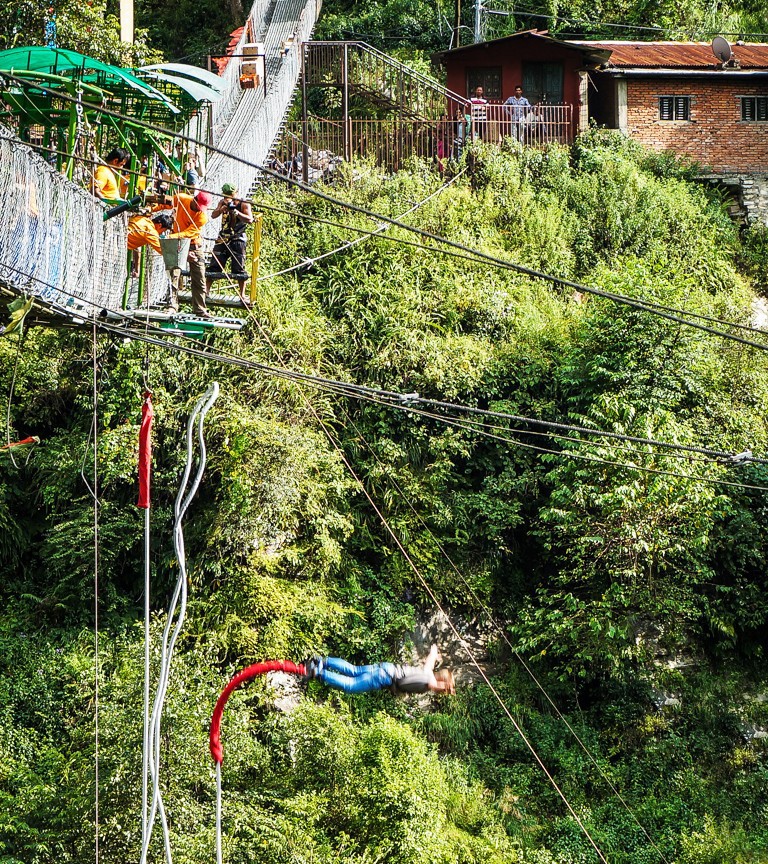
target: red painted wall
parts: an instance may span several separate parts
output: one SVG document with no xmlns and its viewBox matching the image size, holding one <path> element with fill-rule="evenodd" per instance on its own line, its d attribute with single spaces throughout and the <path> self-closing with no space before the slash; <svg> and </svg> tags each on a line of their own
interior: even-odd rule
<svg viewBox="0 0 768 864">
<path fill-rule="evenodd" d="M 506 43 L 471 47 L 457 53 L 445 55 L 448 88 L 463 96 L 471 96 L 466 91 L 466 68 L 488 66 L 502 68 L 502 101 L 514 94 L 514 87 L 522 81 L 522 63 L 527 62 L 562 62 L 564 70 L 564 103 L 576 106 L 579 100 L 579 78 L 576 70 L 584 67 L 580 51 L 559 46 L 534 37 L 524 36 Z"/>
</svg>

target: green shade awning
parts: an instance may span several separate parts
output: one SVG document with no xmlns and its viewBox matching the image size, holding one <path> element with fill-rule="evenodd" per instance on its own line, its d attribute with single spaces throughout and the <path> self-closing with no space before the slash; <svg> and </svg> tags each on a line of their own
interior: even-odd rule
<svg viewBox="0 0 768 864">
<path fill-rule="evenodd" d="M 34 46 L 13 48 L 0 52 L 0 69 L 12 75 L 15 69 L 58 75 L 65 75 L 87 82 L 98 81 L 99 85 L 109 88 L 127 87 L 136 91 L 149 100 L 162 102 L 173 113 L 180 113 L 178 109 L 169 98 L 151 85 L 135 76 L 131 71 L 107 64 L 77 52 L 63 49 Z"/>
</svg>

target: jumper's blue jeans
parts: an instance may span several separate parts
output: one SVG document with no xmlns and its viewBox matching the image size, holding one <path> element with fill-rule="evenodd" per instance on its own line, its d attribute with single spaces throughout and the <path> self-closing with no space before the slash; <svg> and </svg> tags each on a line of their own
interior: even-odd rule
<svg viewBox="0 0 768 864">
<path fill-rule="evenodd" d="M 324 661 L 324 666 L 317 678 L 330 687 L 349 693 L 363 693 L 385 688 L 391 685 L 397 672 L 396 664 L 386 662 L 370 665 L 356 666 L 342 659 L 328 656 Z"/>
</svg>

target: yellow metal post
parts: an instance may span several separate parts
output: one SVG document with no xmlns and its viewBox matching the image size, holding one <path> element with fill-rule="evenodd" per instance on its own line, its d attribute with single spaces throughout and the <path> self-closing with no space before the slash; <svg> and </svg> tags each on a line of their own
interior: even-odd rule
<svg viewBox="0 0 768 864">
<path fill-rule="evenodd" d="M 134 43 L 134 4 L 133 0 L 120 0 L 120 38 L 122 42 Z"/>
<path fill-rule="evenodd" d="M 249 298 L 251 303 L 255 303 L 256 293 L 256 285 L 258 276 L 263 216 L 262 213 L 254 214 L 253 231 L 253 245 L 251 269 L 251 277 L 249 293 Z"/>
</svg>

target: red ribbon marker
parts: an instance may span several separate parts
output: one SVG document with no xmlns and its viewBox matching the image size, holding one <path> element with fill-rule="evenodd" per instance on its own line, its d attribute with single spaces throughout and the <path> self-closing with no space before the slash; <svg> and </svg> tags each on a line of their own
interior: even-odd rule
<svg viewBox="0 0 768 864">
<path fill-rule="evenodd" d="M 151 444 L 151 432 L 154 416 L 151 393 L 147 391 L 143 394 L 144 400 L 142 407 L 142 419 L 139 436 L 139 459 L 138 463 L 139 489 L 138 508 L 148 509 L 150 505 L 150 485 L 152 449 Z"/>
</svg>

